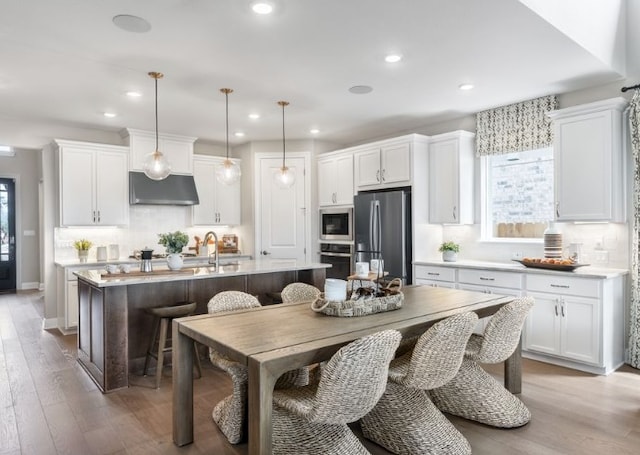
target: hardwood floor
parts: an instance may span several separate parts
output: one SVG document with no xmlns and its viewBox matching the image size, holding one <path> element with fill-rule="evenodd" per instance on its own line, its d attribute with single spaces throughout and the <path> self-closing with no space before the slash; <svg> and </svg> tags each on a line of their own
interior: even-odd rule
<svg viewBox="0 0 640 455">
<path fill-rule="evenodd" d="M 195 443 L 182 449 L 172 444 L 170 367 L 166 369 L 160 390 L 152 389 L 153 377 L 138 377 L 129 389 L 103 395 L 75 361 L 75 336 L 63 336 L 56 330 L 42 330 L 42 293 L 34 292 L 0 296 L 0 454 L 194 454 L 247 455 L 247 444 L 233 446 L 228 444 L 211 419 L 210 413 L 215 403 L 229 393 L 231 385 L 226 375 L 214 369 L 209 362 L 203 362 L 203 378 L 195 381 Z M 596 376 L 524 359 L 523 364 L 523 391 L 521 398 L 533 413 L 532 422 L 519 429 L 501 430 L 451 417 L 452 422 L 469 439 L 475 455 L 526 454 L 591 454 L 614 453 L 618 455 L 640 453 L 640 371 L 626 366 L 608 376 Z M 388 454 L 385 450 L 368 441 L 363 442 L 374 455 Z M 500 366 L 489 368 L 498 377 L 501 370 Z"/>
</svg>

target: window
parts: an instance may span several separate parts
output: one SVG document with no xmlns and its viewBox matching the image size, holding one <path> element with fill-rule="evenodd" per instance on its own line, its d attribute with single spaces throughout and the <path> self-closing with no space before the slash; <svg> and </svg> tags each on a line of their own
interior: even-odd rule
<svg viewBox="0 0 640 455">
<path fill-rule="evenodd" d="M 486 240 L 511 239 L 531 239 L 542 238 L 548 222 L 554 219 L 554 182 L 553 149 L 549 147 L 535 150 L 495 155 L 487 155 L 483 157 L 482 193 L 484 197 L 482 218 L 483 222 L 482 237 Z"/>
</svg>

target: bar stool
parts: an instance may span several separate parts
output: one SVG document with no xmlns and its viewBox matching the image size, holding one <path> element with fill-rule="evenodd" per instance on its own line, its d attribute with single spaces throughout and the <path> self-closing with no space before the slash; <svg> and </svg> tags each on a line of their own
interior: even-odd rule
<svg viewBox="0 0 640 455">
<path fill-rule="evenodd" d="M 169 329 L 172 319 L 192 315 L 196 308 L 196 302 L 179 302 L 170 306 L 151 308 L 147 308 L 144 310 L 155 318 L 151 340 L 147 353 L 144 366 L 143 375 L 146 377 L 150 359 L 152 356 L 157 360 L 156 377 L 156 388 L 160 388 L 164 358 L 164 353 L 171 352 L 172 348 L 168 334 Z M 202 376 L 200 360 L 196 343 L 194 340 L 195 364 L 198 374 L 198 378 Z"/>
</svg>

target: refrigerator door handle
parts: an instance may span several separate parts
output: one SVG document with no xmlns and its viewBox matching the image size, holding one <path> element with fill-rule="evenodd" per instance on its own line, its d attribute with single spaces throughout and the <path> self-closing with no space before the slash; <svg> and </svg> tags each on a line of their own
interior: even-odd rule
<svg viewBox="0 0 640 455">
<path fill-rule="evenodd" d="M 374 224 L 374 216 L 375 210 L 374 206 L 376 202 L 372 200 L 370 203 L 369 220 L 369 239 L 370 245 L 367 245 L 366 248 L 370 248 L 371 250 L 375 250 Z"/>
<path fill-rule="evenodd" d="M 380 257 L 380 251 L 382 240 L 381 218 L 381 214 L 380 201 L 376 200 L 372 201 L 374 214 L 373 225 L 373 232 L 372 241 L 373 251 L 378 255 L 375 257 Z"/>
</svg>

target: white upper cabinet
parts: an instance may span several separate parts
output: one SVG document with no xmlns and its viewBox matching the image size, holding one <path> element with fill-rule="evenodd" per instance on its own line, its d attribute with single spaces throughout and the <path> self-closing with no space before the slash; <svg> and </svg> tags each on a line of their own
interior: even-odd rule
<svg viewBox="0 0 640 455">
<path fill-rule="evenodd" d="M 59 189 L 60 203 L 59 226 L 116 226 L 127 225 L 129 221 L 128 150 L 124 147 L 82 142 L 56 140 L 58 149 Z"/>
<path fill-rule="evenodd" d="M 620 97 L 554 111 L 548 114 L 554 125 L 555 196 L 556 210 L 556 219 L 560 221 L 602 221 L 625 222 L 625 211 L 623 158 L 622 143 L 622 113 L 626 105 L 626 100 Z"/>
<path fill-rule="evenodd" d="M 429 223 L 470 224 L 474 222 L 473 198 L 474 166 L 474 134 L 464 131 L 455 131 L 455 132 L 432 136 L 429 145 Z"/>
<path fill-rule="evenodd" d="M 427 138 L 419 135 L 409 135 L 401 137 L 359 146 L 352 149 L 354 153 L 355 185 L 357 190 L 362 191 L 386 188 L 408 186 L 412 184 L 413 180 L 414 149 L 417 143 Z"/>
<path fill-rule="evenodd" d="M 193 149 L 196 138 L 183 136 L 164 134 L 159 134 L 158 141 L 158 148 L 168 160 L 171 166 L 171 174 L 182 174 L 191 175 L 193 172 Z M 122 137 L 128 141 L 130 150 L 130 159 L 129 168 L 133 171 L 143 171 L 143 164 L 147 154 L 155 152 L 156 143 L 155 132 L 151 132 L 132 129 L 126 129 L 121 132 Z"/>
<path fill-rule="evenodd" d="M 319 206 L 349 205 L 353 205 L 354 187 L 353 164 L 353 154 L 347 153 L 332 154 L 323 155 L 318 158 L 318 196 Z"/>
<path fill-rule="evenodd" d="M 193 206 L 193 225 L 238 225 L 241 221 L 241 180 L 229 185 L 218 182 L 216 176 L 216 167 L 224 162 L 224 158 L 200 155 L 194 155 L 193 162 L 193 174 L 200 203 Z M 240 164 L 239 160 L 233 160 Z"/>
</svg>

